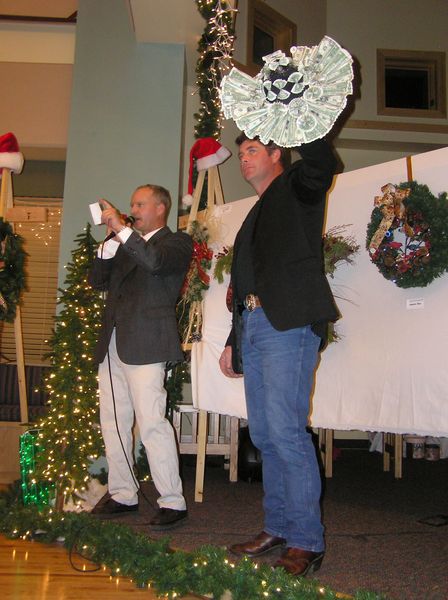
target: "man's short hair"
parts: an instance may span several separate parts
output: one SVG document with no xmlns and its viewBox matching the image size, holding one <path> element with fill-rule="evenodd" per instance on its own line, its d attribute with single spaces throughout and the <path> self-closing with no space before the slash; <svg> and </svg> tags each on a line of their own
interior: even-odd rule
<svg viewBox="0 0 448 600">
<path fill-rule="evenodd" d="M 141 189 L 146 188 L 151 191 L 159 203 L 163 204 L 165 208 L 165 216 L 168 220 L 168 216 L 171 209 L 172 203 L 171 197 L 169 191 L 165 188 L 161 186 L 153 184 L 144 184 L 136 188 Z"/>
<path fill-rule="evenodd" d="M 273 151 L 277 149 L 280 151 L 280 163 L 284 170 L 291 165 L 291 153 L 289 148 L 281 147 L 271 141 L 267 144 L 263 144 L 260 140 L 258 136 L 250 138 L 243 132 L 236 138 L 235 143 L 239 146 L 241 146 L 243 142 L 248 141 L 252 139 L 265 146 L 270 155 Z"/>
</svg>

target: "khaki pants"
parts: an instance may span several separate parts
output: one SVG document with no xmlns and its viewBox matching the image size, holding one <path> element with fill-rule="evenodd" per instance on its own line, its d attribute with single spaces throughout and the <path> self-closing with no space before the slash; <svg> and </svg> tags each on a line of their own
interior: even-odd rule
<svg viewBox="0 0 448 600">
<path fill-rule="evenodd" d="M 109 471 L 108 480 L 108 489 L 113 499 L 123 504 L 132 505 L 138 502 L 136 485 L 131 473 L 133 462 L 133 439 L 132 430 L 135 416 L 142 442 L 146 450 L 152 478 L 159 495 L 158 506 L 184 511 L 186 504 L 182 492 L 182 485 L 179 473 L 178 455 L 174 431 L 169 421 L 165 418 L 166 404 L 166 392 L 164 388 L 165 363 L 141 365 L 129 365 L 122 362 L 118 356 L 114 330 L 109 347 L 109 361 L 107 355 L 99 369 L 100 419 Z"/>
</svg>

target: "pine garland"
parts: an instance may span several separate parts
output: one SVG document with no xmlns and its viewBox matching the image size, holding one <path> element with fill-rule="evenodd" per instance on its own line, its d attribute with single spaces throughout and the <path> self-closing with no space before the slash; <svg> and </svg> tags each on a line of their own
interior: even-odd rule
<svg viewBox="0 0 448 600">
<path fill-rule="evenodd" d="M 224 247 L 222 251 L 217 254 L 216 259 L 213 276 L 218 282 L 218 283 L 222 284 L 224 280 L 224 274 L 229 274 L 231 271 L 231 267 L 233 259 L 233 246 L 228 247 Z"/>
<path fill-rule="evenodd" d="M 268 597 L 280 600 L 334 600 L 345 596 L 323 586 L 316 580 L 291 577 L 281 569 L 273 570 L 266 564 L 257 564 L 246 558 L 236 562 L 230 561 L 224 549 L 211 546 L 202 546 L 192 552 L 172 551 L 168 539 L 152 540 L 144 534 L 135 532 L 127 525 L 99 520 L 87 514 L 57 513 L 48 508 L 40 511 L 34 506 L 24 508 L 10 496 L 3 495 L 0 501 L 0 531 L 9 538 L 33 539 L 45 543 L 51 543 L 62 540 L 67 549 L 81 553 L 84 558 L 98 565 L 103 565 L 109 569 L 111 575 L 128 577 L 140 588 L 155 588 L 158 594 L 172 599 L 191 594 L 206 595 L 217 600 L 228 590 L 233 600 L 257 600 Z M 360 591 L 352 596 L 353 600 L 386 600 L 385 596 L 374 592 Z"/>
<path fill-rule="evenodd" d="M 196 68 L 196 82 L 199 91 L 200 109 L 194 116 L 197 121 L 195 129 L 195 138 L 210 137 L 219 138 L 221 129 L 221 109 L 219 97 L 219 85 L 222 79 L 221 64 L 224 59 L 221 40 L 225 40 L 228 55 L 233 51 L 233 36 L 232 13 L 229 9 L 227 2 L 218 0 L 195 0 L 199 12 L 206 21 L 206 25 L 197 47 L 199 55 Z M 216 27 L 216 18 L 220 20 L 220 27 Z"/>
<path fill-rule="evenodd" d="M 348 264 L 353 264 L 354 256 L 359 250 L 359 246 L 353 237 L 343 235 L 346 229 L 346 225 L 332 227 L 323 237 L 323 245 L 324 269 L 327 276 L 333 278 L 337 266 L 344 262 Z M 224 249 L 217 255 L 213 275 L 219 284 L 224 282 L 224 274 L 230 274 L 233 255 L 233 246 L 222 248 Z M 328 332 L 328 343 L 336 342 L 340 339 L 335 327 L 335 323 L 329 323 Z"/>
<path fill-rule="evenodd" d="M 0 216 L 0 321 L 13 322 L 15 318 L 17 306 L 19 304 L 22 291 L 25 289 L 25 276 L 24 269 L 26 253 L 23 249 L 24 241 L 22 237 L 14 233 L 10 224 Z"/>
<path fill-rule="evenodd" d="M 359 250 L 359 246 L 353 237 L 343 235 L 347 226 L 346 225 L 332 227 L 323 237 L 323 245 L 324 267 L 325 273 L 332 278 L 337 267 L 343 262 L 353 264 L 354 256 Z M 224 247 L 222 251 L 218 254 L 214 269 L 213 276 L 219 283 L 223 283 L 224 279 L 224 274 L 230 273 L 233 256 L 233 246 L 228 247 Z"/>
<path fill-rule="evenodd" d="M 347 227 L 346 225 L 332 227 L 326 232 L 323 237 L 324 270 L 327 276 L 333 278 L 337 267 L 342 263 L 353 264 L 354 258 L 360 247 L 353 236 L 344 235 Z"/>
<path fill-rule="evenodd" d="M 223 0 L 196 0 L 197 8 L 200 14 L 206 21 L 204 31 L 198 43 L 197 50 L 199 56 L 196 66 L 196 85 L 199 93 L 200 107 L 198 112 L 194 113 L 194 117 L 197 122 L 194 131 L 195 139 L 210 137 L 219 140 L 221 134 L 222 124 L 221 106 L 219 96 L 219 88 L 222 78 L 222 69 L 229 67 L 233 49 L 234 34 L 232 20 L 232 12 L 229 8 L 228 3 Z M 207 181 L 208 177 L 206 172 L 202 192 L 199 204 L 199 210 L 205 209 L 207 205 Z M 195 187 L 198 174 L 196 168 L 193 168 L 193 187 Z"/>
<path fill-rule="evenodd" d="M 189 364 L 187 361 L 183 361 L 174 365 L 170 368 L 168 368 L 166 381 L 165 384 L 165 388 L 167 392 L 167 413 L 169 418 L 171 419 L 173 411 L 178 410 L 183 400 L 183 384 L 191 382 Z"/>
</svg>

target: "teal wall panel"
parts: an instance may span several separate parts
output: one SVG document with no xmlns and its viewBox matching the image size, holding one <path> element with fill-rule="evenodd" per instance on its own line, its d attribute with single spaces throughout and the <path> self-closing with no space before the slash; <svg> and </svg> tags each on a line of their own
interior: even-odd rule
<svg viewBox="0 0 448 600">
<path fill-rule="evenodd" d="M 184 45 L 136 43 L 125 2 L 121 0 L 80 0 L 78 16 L 72 98 L 66 168 L 59 282 L 61 287 L 65 278 L 64 266 L 70 259 L 75 237 L 81 232 L 90 218 L 88 204 L 104 197 L 123 211 L 128 212 L 130 196 L 137 186 L 144 183 L 156 183 L 169 188 L 173 199 L 173 209 L 169 222 L 171 228 L 176 229 L 182 129 L 183 84 L 184 80 Z M 104 228 L 93 226 L 93 233 L 98 240 L 104 235 Z"/>
</svg>

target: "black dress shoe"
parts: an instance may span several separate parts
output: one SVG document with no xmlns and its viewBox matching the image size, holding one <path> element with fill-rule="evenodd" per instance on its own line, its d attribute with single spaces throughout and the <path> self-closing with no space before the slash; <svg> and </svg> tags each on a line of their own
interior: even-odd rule
<svg viewBox="0 0 448 600">
<path fill-rule="evenodd" d="M 109 518 L 129 512 L 133 512 L 138 510 L 138 504 L 130 505 L 126 505 L 118 502 L 109 496 L 106 500 L 104 496 L 95 506 L 92 510 L 90 514 L 105 518 Z"/>
<path fill-rule="evenodd" d="M 149 522 L 151 528 L 155 530 L 161 530 L 170 529 L 175 527 L 181 524 L 181 522 L 187 518 L 187 510 L 178 510 L 166 508 L 158 508 L 158 510 L 154 517 Z"/>
<path fill-rule="evenodd" d="M 290 574 L 296 576 L 305 576 L 309 573 L 317 571 L 320 567 L 324 556 L 324 552 L 318 553 L 297 548 L 292 547 L 287 549 L 284 555 L 274 564 L 274 568 L 283 568 Z"/>
<path fill-rule="evenodd" d="M 234 544 L 228 548 L 232 553 L 239 556 L 245 555 L 251 557 L 256 557 L 271 551 L 285 544 L 286 540 L 281 537 L 273 536 L 263 531 L 252 540 L 239 544 Z"/>
</svg>

